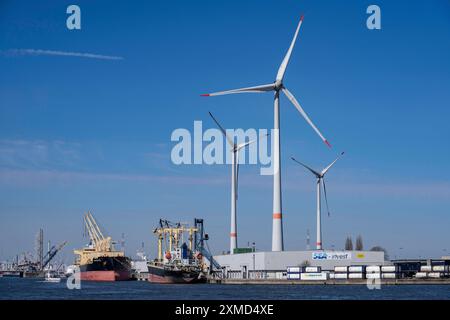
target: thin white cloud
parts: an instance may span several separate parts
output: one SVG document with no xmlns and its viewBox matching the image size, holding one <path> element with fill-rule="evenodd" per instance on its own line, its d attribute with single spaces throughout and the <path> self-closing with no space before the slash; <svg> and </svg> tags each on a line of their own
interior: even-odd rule
<svg viewBox="0 0 450 320">
<path fill-rule="evenodd" d="M 72 52 L 62 51 L 51 50 L 33 49 L 10 49 L 1 52 L 5 54 L 13 56 L 29 55 L 38 56 L 42 55 L 49 56 L 60 56 L 77 57 L 93 59 L 110 60 L 122 60 L 125 58 L 118 56 L 113 56 L 97 54 L 89 53 Z"/>
<path fill-rule="evenodd" d="M 363 181 L 355 181 L 335 178 L 327 182 L 327 191 L 332 194 L 338 195 L 349 196 L 356 198 L 364 196 L 376 199 L 377 197 L 394 198 L 415 198 L 438 199 L 450 200 L 450 183 L 447 181 L 417 180 L 406 182 L 401 182 L 383 179 L 383 181 L 376 180 L 368 178 Z M 284 183 L 284 187 L 286 191 L 302 192 L 306 192 L 315 193 L 315 186 L 313 178 L 309 179 L 294 180 L 288 176 Z"/>
<path fill-rule="evenodd" d="M 224 176 L 212 177 L 184 176 L 163 176 L 140 174 L 104 173 L 82 172 L 53 170 L 33 170 L 11 169 L 4 169 L 0 168 L 0 188 L 5 187 L 35 187 L 39 188 L 45 185 L 62 185 L 73 186 L 77 184 L 87 184 L 91 185 L 97 183 L 116 183 L 121 184 L 125 182 L 158 184 L 173 186 L 176 185 L 186 185 L 191 186 L 195 185 L 214 186 L 219 186 L 224 185 L 228 182 L 228 178 Z"/>
<path fill-rule="evenodd" d="M 34 187 L 39 188 L 43 186 L 76 185 L 103 183 L 120 185 L 125 182 L 154 184 L 170 186 L 180 185 L 189 186 L 205 186 L 210 187 L 219 186 L 223 187 L 228 185 L 229 179 L 226 174 L 208 175 L 162 175 L 86 172 L 60 170 L 56 169 L 16 169 L 0 167 L 0 188 L 23 187 Z M 392 182 L 376 183 L 334 183 L 333 194 L 357 198 L 362 196 L 375 198 L 380 197 L 393 199 L 400 198 L 414 198 L 446 200 L 450 198 L 450 183 L 441 181 L 425 181 L 408 184 Z M 262 184 L 259 178 L 256 183 L 254 176 L 248 175 L 241 177 L 240 185 L 249 188 L 263 188 L 271 191 L 271 185 L 269 179 Z M 305 181 L 301 183 L 297 182 L 294 186 L 290 181 L 285 186 L 285 191 L 306 192 L 315 193 L 314 189 L 311 184 Z"/>
<path fill-rule="evenodd" d="M 20 140 L 0 139 L 0 168 L 4 167 L 9 168 L 34 169 L 69 167 L 77 163 L 80 159 L 81 149 L 81 145 L 77 143 L 69 142 L 58 140 L 49 141 L 39 140 Z"/>
</svg>

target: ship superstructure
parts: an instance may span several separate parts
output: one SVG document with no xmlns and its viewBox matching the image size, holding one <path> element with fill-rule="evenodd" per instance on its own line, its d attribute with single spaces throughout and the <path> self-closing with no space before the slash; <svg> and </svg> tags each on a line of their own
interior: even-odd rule
<svg viewBox="0 0 450 320">
<path fill-rule="evenodd" d="M 124 251 L 115 250 L 112 238 L 108 236 L 104 236 L 95 219 L 89 210 L 84 215 L 84 224 L 90 238 L 90 242 L 88 246 L 82 249 L 73 251 L 78 256 L 75 263 L 80 269 L 81 280 L 102 281 L 112 281 L 129 280 L 131 277 L 131 267 L 129 258 L 125 256 Z"/>
<path fill-rule="evenodd" d="M 206 282 L 207 265 L 203 261 L 204 248 L 198 244 L 203 242 L 204 238 L 203 229 L 197 226 L 190 226 L 180 223 L 174 223 L 160 218 L 159 227 L 155 228 L 153 232 L 157 237 L 158 241 L 158 258 L 148 263 L 149 281 L 159 283 L 191 283 Z M 196 222 L 201 220 L 196 219 Z"/>
</svg>

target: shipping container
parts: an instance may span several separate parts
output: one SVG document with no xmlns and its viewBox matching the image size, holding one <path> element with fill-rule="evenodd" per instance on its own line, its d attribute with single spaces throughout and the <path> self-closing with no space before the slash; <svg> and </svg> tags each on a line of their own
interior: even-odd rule
<svg viewBox="0 0 450 320">
<path fill-rule="evenodd" d="M 445 266 L 443 265 L 436 265 L 432 267 L 432 271 L 437 272 L 444 272 L 445 270 Z"/>
<path fill-rule="evenodd" d="M 334 278 L 337 279 L 347 279 L 348 277 L 347 273 L 335 273 Z"/>
<path fill-rule="evenodd" d="M 423 272 L 431 272 L 432 270 L 432 266 L 430 265 L 424 265 L 420 267 L 420 271 Z"/>
<path fill-rule="evenodd" d="M 287 279 L 290 280 L 299 280 L 300 278 L 300 273 L 288 273 L 287 275 Z"/>
<path fill-rule="evenodd" d="M 427 273 L 425 272 L 417 272 L 415 275 L 416 278 L 425 278 L 427 277 Z"/>
<path fill-rule="evenodd" d="M 349 266 L 348 269 L 349 272 L 362 273 L 365 271 L 365 266 Z"/>
<path fill-rule="evenodd" d="M 337 274 L 337 272 L 342 272 L 346 273 L 347 271 L 347 266 L 336 266 L 335 265 L 334 270 Z"/>
<path fill-rule="evenodd" d="M 442 273 L 438 272 L 430 272 L 427 274 L 429 278 L 440 278 L 442 277 Z"/>
<path fill-rule="evenodd" d="M 348 279 L 362 279 L 364 278 L 363 273 L 349 273 L 348 275 Z"/>
<path fill-rule="evenodd" d="M 327 276 L 328 274 L 324 272 L 319 272 L 315 273 L 301 273 L 300 278 L 302 280 L 327 280 Z"/>
<path fill-rule="evenodd" d="M 397 278 L 397 274 L 395 273 L 382 273 L 382 278 L 385 279 L 395 279 Z"/>
<path fill-rule="evenodd" d="M 366 268 L 366 272 L 369 273 L 379 273 L 380 271 L 380 266 L 367 266 Z"/>
<path fill-rule="evenodd" d="M 304 268 L 304 272 L 311 273 L 320 273 L 321 271 L 321 267 L 316 266 L 312 267 L 314 266 L 309 266 Z"/>
<path fill-rule="evenodd" d="M 302 272 L 302 267 L 298 267 L 299 266 L 295 267 L 287 267 L 287 272 L 290 273 L 298 273 Z"/>
<path fill-rule="evenodd" d="M 233 253 L 236 254 L 249 253 L 254 252 L 253 249 L 254 248 L 249 247 L 245 247 L 243 248 L 234 248 Z"/>
<path fill-rule="evenodd" d="M 381 274 L 379 273 L 366 273 L 366 278 L 369 279 L 379 279 L 381 278 Z"/>
<path fill-rule="evenodd" d="M 397 272 L 397 266 L 393 265 L 391 266 L 381 266 L 381 271 L 384 272 L 389 273 L 393 272 Z"/>
</svg>

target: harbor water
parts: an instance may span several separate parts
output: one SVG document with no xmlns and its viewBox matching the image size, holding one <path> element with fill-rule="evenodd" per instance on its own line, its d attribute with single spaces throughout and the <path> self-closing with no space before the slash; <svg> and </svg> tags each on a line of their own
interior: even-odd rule
<svg viewBox="0 0 450 320">
<path fill-rule="evenodd" d="M 369 300 L 379 299 L 383 300 L 426 299 L 450 300 L 450 285 L 384 285 L 379 289 L 369 289 L 363 285 L 234 285 L 200 284 L 189 285 L 183 284 L 156 284 L 140 281 L 112 282 L 82 282 L 80 289 L 69 290 L 64 279 L 59 283 L 47 283 L 38 279 L 14 278 L 0 278 L 0 300 L 46 300 L 61 299 L 142 300 L 180 300 L 184 299 L 193 300 L 211 300 L 222 299 L 226 300 L 241 299 L 266 299 L 270 300 L 293 299 L 360 300 L 358 299 Z"/>
</svg>

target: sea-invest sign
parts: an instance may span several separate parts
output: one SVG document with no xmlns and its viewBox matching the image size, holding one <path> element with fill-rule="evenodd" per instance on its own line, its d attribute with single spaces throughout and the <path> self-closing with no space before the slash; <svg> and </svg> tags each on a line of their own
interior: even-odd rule
<svg viewBox="0 0 450 320">
<path fill-rule="evenodd" d="M 347 252 L 339 252 L 333 251 L 329 252 L 325 251 L 321 251 L 319 252 L 313 252 L 312 255 L 312 259 L 315 260 L 347 260 L 351 259 L 351 253 Z"/>
</svg>

